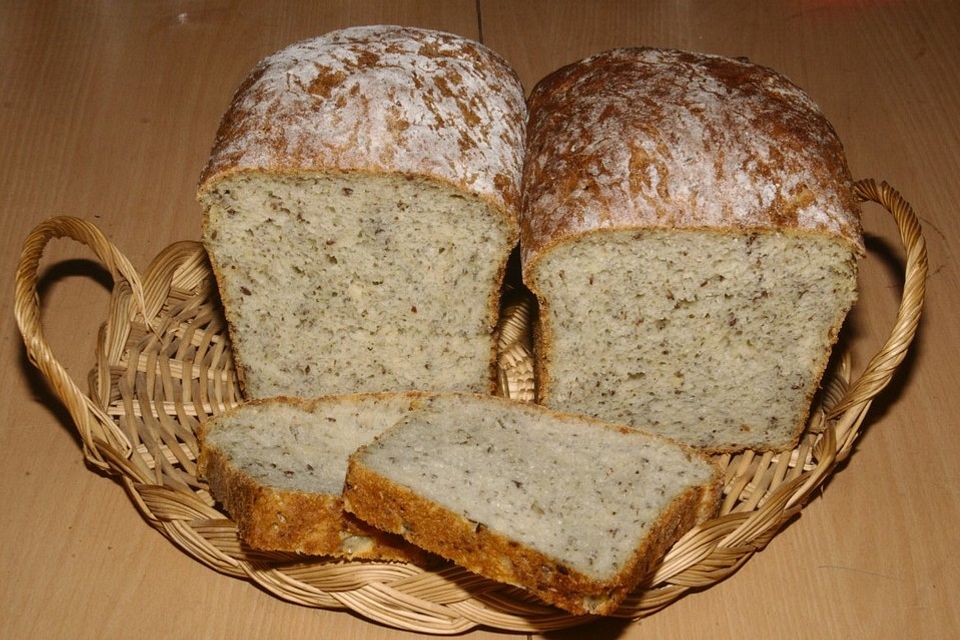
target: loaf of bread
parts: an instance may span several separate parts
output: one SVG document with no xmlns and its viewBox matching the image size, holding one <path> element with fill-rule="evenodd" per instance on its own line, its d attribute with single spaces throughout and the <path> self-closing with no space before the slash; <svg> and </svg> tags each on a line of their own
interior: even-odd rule
<svg viewBox="0 0 960 640">
<path fill-rule="evenodd" d="M 345 508 L 379 529 L 399 534 L 411 542 L 486 577 L 529 590 L 543 600 L 575 613 L 610 614 L 682 533 L 714 513 L 720 490 L 720 469 L 692 449 L 644 432 L 493 397 L 448 394 L 435 396 L 351 457 L 343 493 Z"/>
<path fill-rule="evenodd" d="M 552 407 L 648 428 L 707 450 L 779 449 L 791 446 L 799 436 L 843 320 L 856 297 L 857 260 L 863 251 L 858 205 L 838 135 L 809 97 L 782 75 L 743 60 L 657 49 L 620 49 L 602 53 L 563 68 L 542 80 L 531 93 L 521 219 L 523 277 L 540 302 L 536 363 L 540 401 Z"/>
<path fill-rule="evenodd" d="M 415 409 L 420 401 L 416 394 L 362 394 L 312 400 L 280 398 L 250 401 L 208 421 L 201 430 L 198 476 L 207 481 L 211 492 L 237 524 L 242 540 L 253 549 L 360 559 L 397 560 L 424 563 L 429 556 L 396 536 L 378 531 L 344 512 L 341 495 L 349 454 Z"/>
<path fill-rule="evenodd" d="M 211 156 L 199 183 L 198 198 L 206 210 L 202 234 L 218 283 L 244 393 L 250 398 L 276 395 L 309 396 L 366 391 L 421 389 L 490 392 L 494 385 L 494 330 L 503 271 L 519 234 L 517 216 L 526 113 L 523 91 L 515 73 L 499 56 L 478 43 L 447 33 L 391 26 L 349 28 L 295 44 L 261 61 L 241 86 L 221 124 Z"/>
</svg>

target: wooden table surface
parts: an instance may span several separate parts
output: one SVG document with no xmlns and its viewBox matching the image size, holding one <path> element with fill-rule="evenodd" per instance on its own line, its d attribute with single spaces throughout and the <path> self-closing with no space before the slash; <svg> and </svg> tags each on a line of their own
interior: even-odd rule
<svg viewBox="0 0 960 640">
<path fill-rule="evenodd" d="M 609 621 L 547 638 L 960 638 L 960 553 L 960 459 L 958 369 L 960 286 L 954 255 L 960 224 L 960 5 L 950 0 L 784 0 L 597 2 L 458 0 L 380 2 L 43 2 L 0 2 L 0 266 L 10 301 L 20 244 L 33 226 L 52 215 L 71 214 L 94 220 L 139 269 L 173 240 L 199 238 L 200 210 L 192 195 L 221 114 L 239 82 L 259 58 L 293 41 L 351 24 L 399 23 L 447 30 L 484 41 L 513 63 L 528 91 L 544 73 L 588 54 L 619 45 L 654 45 L 740 56 L 777 68 L 805 88 L 822 107 L 844 141 L 854 175 L 887 179 L 911 201 L 923 221 L 930 254 L 928 304 L 911 356 L 876 404 L 853 456 L 803 513 L 730 579 L 638 622 Z M 377 626 L 349 613 L 287 605 L 244 581 L 219 575 L 192 560 L 144 522 L 118 483 L 85 467 L 68 416 L 26 358 L 12 312 L 0 315 L 0 638 L 391 638 L 422 637 Z M 104 318 L 109 279 L 82 246 L 59 240 L 47 251 L 41 284 L 46 332 L 62 364 L 85 386 L 98 327 Z M 862 298 L 850 320 L 857 372 L 888 335 L 896 310 L 904 261 L 893 225 L 879 207 L 864 207 L 870 254 L 861 267 Z M 507 637 L 503 633 L 476 629 L 470 638 Z"/>
</svg>

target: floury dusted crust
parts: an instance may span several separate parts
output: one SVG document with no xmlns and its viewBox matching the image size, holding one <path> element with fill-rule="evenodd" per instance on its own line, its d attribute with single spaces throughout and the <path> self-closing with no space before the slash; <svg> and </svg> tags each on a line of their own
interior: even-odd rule
<svg viewBox="0 0 960 640">
<path fill-rule="evenodd" d="M 225 174 L 248 170 L 393 173 L 428 176 L 475 194 L 510 214 L 517 204 L 526 114 L 523 91 L 513 69 L 493 51 L 476 42 L 449 33 L 396 26 L 363 26 L 344 29 L 292 45 L 262 60 L 242 84 L 222 122 L 211 157 L 201 179 L 201 197 Z"/>
<path fill-rule="evenodd" d="M 859 252 L 863 247 L 857 203 L 841 145 L 831 125 L 803 91 L 772 70 L 737 59 L 658 49 L 620 49 L 602 53 L 556 71 L 537 85 L 528 101 L 531 115 L 524 180 L 523 259 L 528 271 L 546 248 L 569 237 L 608 228 L 731 229 L 786 229 L 834 236 Z"/>
<path fill-rule="evenodd" d="M 293 45 L 259 63 L 238 91 L 222 123 L 197 195 L 207 211 L 203 237 L 217 278 L 246 395 L 253 397 L 409 389 L 491 391 L 493 383 L 494 329 L 504 268 L 518 235 L 517 212 L 526 114 L 521 85 L 502 58 L 479 44 L 451 34 L 393 26 L 353 27 Z"/>
<path fill-rule="evenodd" d="M 522 274 L 541 304 L 536 357 L 540 401 L 554 407 L 646 427 L 708 450 L 790 447 L 799 434 L 843 319 L 856 297 L 856 260 L 863 250 L 858 210 L 842 147 L 832 127 L 805 93 L 777 73 L 742 60 L 655 49 L 621 49 L 602 53 L 563 68 L 544 79 L 532 92 L 521 218 Z"/>
</svg>

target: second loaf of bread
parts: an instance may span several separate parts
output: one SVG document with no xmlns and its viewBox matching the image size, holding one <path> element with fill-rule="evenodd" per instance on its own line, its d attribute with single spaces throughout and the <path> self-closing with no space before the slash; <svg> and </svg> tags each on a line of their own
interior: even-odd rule
<svg viewBox="0 0 960 640">
<path fill-rule="evenodd" d="M 658 49 L 621 49 L 605 52 L 562 68 L 541 81 L 531 94 L 527 157 L 524 171 L 521 243 L 524 279 L 541 302 L 536 357 L 540 401 L 552 407 L 648 428 L 699 447 L 714 450 L 786 448 L 796 442 L 841 324 L 856 295 L 857 260 L 863 249 L 858 208 L 842 147 L 834 130 L 808 96 L 783 76 L 744 60 Z"/>
</svg>

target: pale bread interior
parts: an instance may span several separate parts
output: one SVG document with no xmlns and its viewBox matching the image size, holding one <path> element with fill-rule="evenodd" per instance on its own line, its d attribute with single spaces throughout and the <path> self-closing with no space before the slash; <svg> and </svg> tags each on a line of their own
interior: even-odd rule
<svg viewBox="0 0 960 640">
<path fill-rule="evenodd" d="M 410 411 L 411 401 L 407 396 L 385 394 L 353 397 L 315 402 L 303 402 L 280 399 L 242 405 L 210 422 L 204 436 L 204 448 L 218 451 L 232 466 L 263 486 L 282 491 L 293 491 L 340 496 L 346 474 L 348 457 L 359 447 L 371 441 L 380 433 L 400 420 Z"/>
<path fill-rule="evenodd" d="M 423 410 L 411 414 L 356 455 L 359 464 L 496 533 L 536 550 L 596 580 L 610 580 L 619 574 L 640 548 L 645 538 L 657 532 L 658 518 L 682 493 L 711 481 L 717 470 L 708 462 L 672 442 L 636 431 L 600 425 L 574 416 L 561 416 L 519 403 L 489 401 L 482 398 L 438 396 Z M 503 556 L 499 561 L 509 564 L 511 559 Z"/>
<path fill-rule="evenodd" d="M 490 390 L 493 329 L 502 270 L 515 238 L 503 214 L 479 198 L 447 185 L 408 176 L 351 173 L 290 176 L 245 172 L 221 178 L 204 198 L 209 210 L 203 238 L 214 262 L 237 356 L 244 369 L 246 394 L 251 398 L 281 394 L 307 397 L 325 394 L 414 389 L 485 392 Z"/>
<path fill-rule="evenodd" d="M 758 233 L 753 234 L 684 230 L 601 231 L 555 247 L 535 265 L 533 285 L 541 299 L 544 343 L 538 345 L 547 377 L 545 404 L 559 409 L 584 413 L 606 420 L 639 426 L 708 449 L 789 447 L 802 425 L 839 328 L 856 295 L 856 263 L 853 247 L 834 238 L 812 234 Z"/>
</svg>

